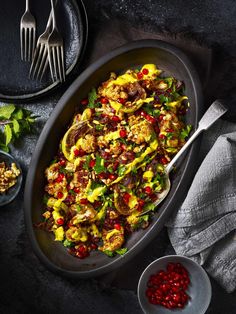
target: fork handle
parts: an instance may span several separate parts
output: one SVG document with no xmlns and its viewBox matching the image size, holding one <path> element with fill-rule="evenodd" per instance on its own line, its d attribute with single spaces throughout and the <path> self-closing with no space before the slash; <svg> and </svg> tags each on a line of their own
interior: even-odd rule
<svg viewBox="0 0 236 314">
<path fill-rule="evenodd" d="M 26 11 L 29 11 L 29 0 L 26 0 Z"/>
<path fill-rule="evenodd" d="M 51 4 L 52 12 L 51 10 L 52 14 L 53 24 L 53 29 L 57 29 L 56 20 L 55 13 L 55 9 L 54 0 L 51 0 Z"/>
<path fill-rule="evenodd" d="M 220 101 L 216 99 L 213 103 L 208 109 L 203 116 L 199 122 L 197 130 L 192 135 L 185 144 L 166 167 L 166 173 L 169 174 L 177 161 L 188 148 L 192 143 L 199 135 L 199 134 L 205 130 L 206 130 L 216 122 L 228 109 L 222 105 Z"/>
</svg>

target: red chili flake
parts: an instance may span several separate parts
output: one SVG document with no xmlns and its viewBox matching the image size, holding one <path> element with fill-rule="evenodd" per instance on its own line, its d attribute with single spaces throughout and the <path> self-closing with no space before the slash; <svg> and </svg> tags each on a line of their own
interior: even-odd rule
<svg viewBox="0 0 236 314">
<path fill-rule="evenodd" d="M 88 99 L 83 99 L 82 101 L 81 99 L 81 104 L 85 106 L 88 105 L 89 101 L 88 103 Z"/>
<path fill-rule="evenodd" d="M 96 162 L 97 161 L 93 159 L 93 161 L 92 159 L 89 163 L 89 167 L 92 168 L 95 166 Z"/>
<path fill-rule="evenodd" d="M 103 104 L 107 104 L 109 101 L 107 98 L 103 97 L 100 99 L 100 102 Z"/>
<path fill-rule="evenodd" d="M 123 139 L 124 138 L 127 136 L 127 133 L 125 129 L 121 129 L 123 130 L 120 130 L 120 135 Z"/>
<path fill-rule="evenodd" d="M 160 163 L 164 165 L 168 163 L 168 161 L 165 157 L 161 157 L 160 159 Z"/>
<path fill-rule="evenodd" d="M 77 187 L 76 187 L 72 190 L 76 193 L 79 194 L 80 193 L 80 189 Z"/>
<path fill-rule="evenodd" d="M 121 225 L 119 223 L 115 223 L 114 226 L 115 229 L 117 230 L 121 230 Z"/>
<path fill-rule="evenodd" d="M 150 72 L 149 71 L 147 68 L 144 68 L 142 71 L 143 74 L 146 75 Z"/>
<path fill-rule="evenodd" d="M 126 204 L 128 204 L 131 196 L 130 194 L 126 192 L 125 194 L 124 192 L 123 199 Z"/>
<path fill-rule="evenodd" d="M 142 72 L 139 72 L 137 73 L 137 77 L 140 81 L 143 77 L 143 73 Z"/>
<path fill-rule="evenodd" d="M 61 167 L 62 166 L 65 166 L 66 162 L 66 160 L 64 159 L 60 159 L 59 163 Z"/>
<path fill-rule="evenodd" d="M 64 219 L 62 218 L 58 218 L 56 222 L 58 225 L 63 225 L 64 223 Z"/>
<path fill-rule="evenodd" d="M 159 138 L 161 139 L 165 139 L 167 137 L 163 134 L 159 134 Z"/>
<path fill-rule="evenodd" d="M 109 179 L 111 180 L 115 180 L 117 177 L 117 175 L 115 174 L 109 174 Z"/>
<path fill-rule="evenodd" d="M 113 116 L 112 117 L 112 121 L 115 122 L 119 123 L 121 121 L 119 117 L 115 115 Z"/>
<path fill-rule="evenodd" d="M 144 189 L 144 192 L 147 194 L 152 194 L 153 192 L 152 188 L 150 186 L 146 186 Z"/>
<path fill-rule="evenodd" d="M 118 102 L 122 104 L 125 104 L 126 100 L 123 98 L 118 98 Z"/>
<path fill-rule="evenodd" d="M 88 204 L 88 200 L 86 198 L 82 198 L 81 200 L 80 198 L 80 204 L 87 205 Z"/>
<path fill-rule="evenodd" d="M 57 198 L 59 199 L 63 198 L 64 194 L 63 193 L 59 191 L 57 194 Z"/>
</svg>

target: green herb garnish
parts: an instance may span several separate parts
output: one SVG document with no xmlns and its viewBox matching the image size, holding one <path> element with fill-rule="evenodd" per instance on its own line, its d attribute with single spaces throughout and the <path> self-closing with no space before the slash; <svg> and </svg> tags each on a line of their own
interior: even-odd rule
<svg viewBox="0 0 236 314">
<path fill-rule="evenodd" d="M 4 105 L 4 106 L 0 107 L 0 125 L 3 129 L 0 132 L 0 148 L 5 151 L 9 153 L 9 144 L 12 144 L 15 140 L 19 138 L 23 135 L 30 132 L 32 130 L 32 126 L 35 121 L 36 116 L 33 116 L 31 112 L 25 109 L 16 106 L 12 104 Z"/>
<path fill-rule="evenodd" d="M 120 255 L 122 256 L 123 255 L 128 251 L 128 248 L 119 248 L 121 249 L 117 249 L 115 252 Z"/>
</svg>

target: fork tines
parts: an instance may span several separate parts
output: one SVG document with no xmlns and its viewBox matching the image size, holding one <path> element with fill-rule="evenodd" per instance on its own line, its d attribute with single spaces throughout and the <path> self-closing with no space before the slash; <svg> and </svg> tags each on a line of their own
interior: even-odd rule
<svg viewBox="0 0 236 314">
<path fill-rule="evenodd" d="M 48 52 L 49 62 L 51 74 L 53 81 L 57 81 L 59 80 L 61 82 L 65 81 L 65 70 L 64 59 L 63 42 L 57 38 L 57 44 L 53 44 L 50 42 L 50 38 L 49 37 L 48 44 Z"/>
<path fill-rule="evenodd" d="M 26 11 L 22 17 L 21 19 L 20 30 L 21 50 L 21 59 L 24 61 L 31 61 L 32 59 L 33 54 L 35 46 L 36 30 L 36 23 L 35 19 L 29 11 Z"/>
</svg>

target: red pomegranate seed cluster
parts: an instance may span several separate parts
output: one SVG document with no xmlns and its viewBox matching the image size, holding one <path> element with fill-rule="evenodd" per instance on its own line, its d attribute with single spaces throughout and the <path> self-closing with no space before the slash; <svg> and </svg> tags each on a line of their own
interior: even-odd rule
<svg viewBox="0 0 236 314">
<path fill-rule="evenodd" d="M 148 281 L 147 286 L 146 295 L 148 299 L 151 304 L 156 304 L 161 305 L 169 309 L 182 308 L 185 306 L 190 297 L 186 292 L 190 282 L 188 271 L 186 269 L 182 264 L 178 263 L 168 263 L 166 271 L 162 270 L 158 271 L 155 275 L 151 275 Z"/>
</svg>

